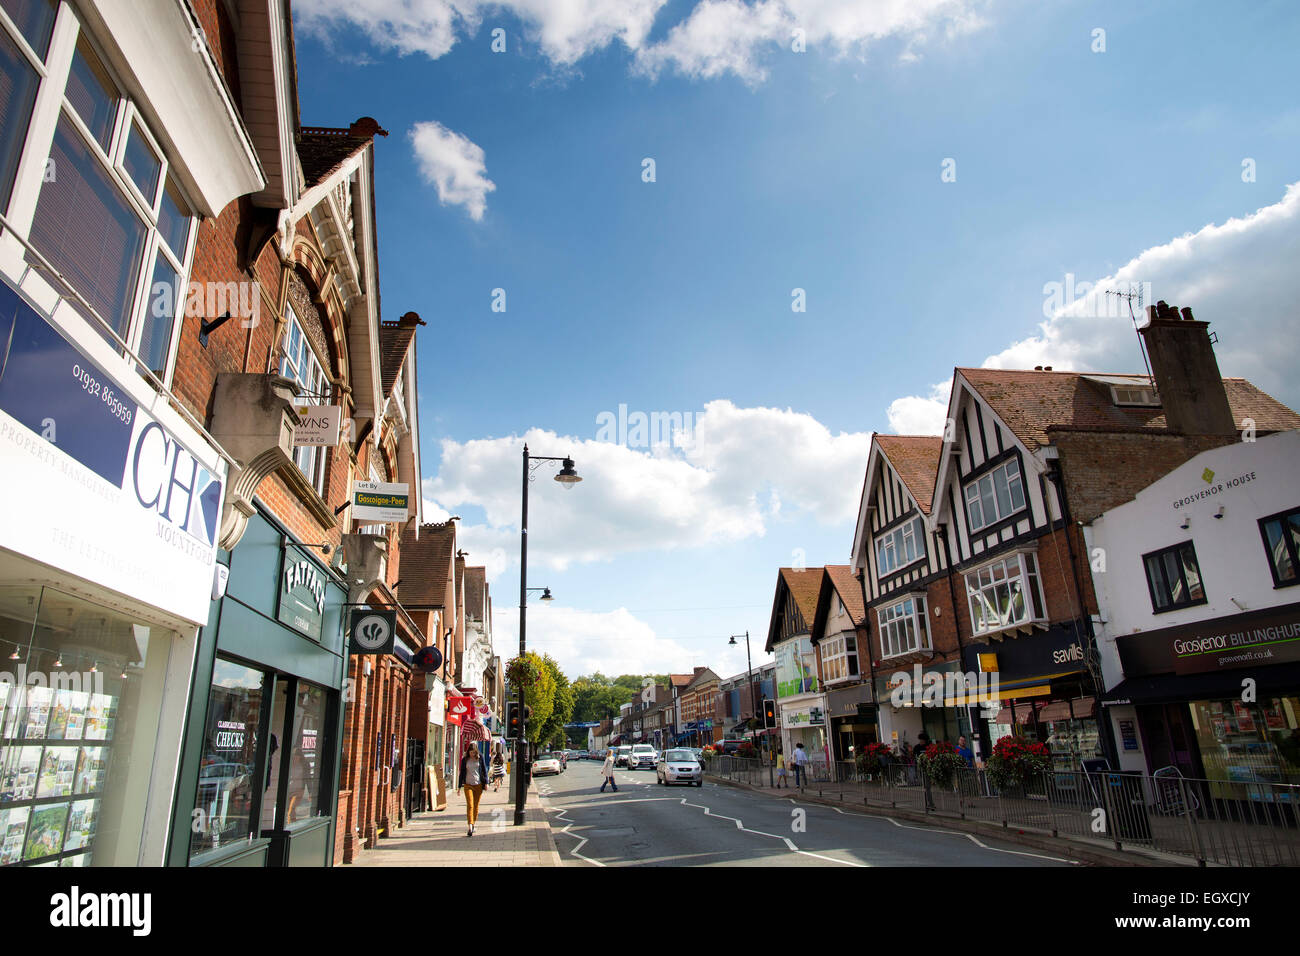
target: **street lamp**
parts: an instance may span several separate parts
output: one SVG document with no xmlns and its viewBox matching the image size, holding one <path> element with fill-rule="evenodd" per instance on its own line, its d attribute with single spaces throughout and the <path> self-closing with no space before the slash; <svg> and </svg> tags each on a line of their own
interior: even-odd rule
<svg viewBox="0 0 1300 956">
<path fill-rule="evenodd" d="M 526 653 L 527 563 L 528 500 L 529 483 L 533 480 L 533 472 L 544 462 L 561 462 L 561 469 L 554 479 L 568 489 L 583 479 L 576 473 L 572 458 L 530 456 L 526 443 L 523 449 L 521 531 L 520 606 L 519 623 L 519 654 L 521 661 Z M 523 716 L 525 712 L 523 684 L 517 689 L 520 720 L 516 738 L 516 763 L 520 769 L 515 795 L 514 826 L 523 826 L 525 817 L 524 807 L 528 780 L 522 773 L 526 742 Z M 543 589 L 542 601 L 551 601 L 549 589 Z"/>
<path fill-rule="evenodd" d="M 750 644 L 748 630 L 744 634 L 747 657 L 747 670 L 749 685 L 751 692 L 751 708 L 752 714 L 751 721 L 757 718 L 758 708 L 752 672 L 752 660 L 750 650 Z M 760 752 L 758 747 L 756 731 L 751 724 L 751 736 L 756 752 Z M 737 646 L 737 635 L 733 635 L 729 640 L 729 646 Z M 769 767 L 770 784 L 774 783 L 770 765 Z"/>
</svg>

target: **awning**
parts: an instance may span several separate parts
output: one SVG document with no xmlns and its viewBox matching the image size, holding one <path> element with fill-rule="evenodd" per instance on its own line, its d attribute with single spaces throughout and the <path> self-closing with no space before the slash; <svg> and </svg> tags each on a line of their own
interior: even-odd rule
<svg viewBox="0 0 1300 956">
<path fill-rule="evenodd" d="M 1033 722 L 1032 704 L 1016 704 L 1015 709 L 1015 718 L 1013 722 L 1011 708 L 1007 707 L 1002 708 L 993 722 L 999 724 L 1010 724 L 1014 723 L 1029 724 Z"/>
<path fill-rule="evenodd" d="M 1239 698 L 1242 690 L 1240 673 L 1216 673 L 1182 675 L 1168 674 L 1153 676 L 1130 678 L 1120 683 L 1103 695 L 1102 705 L 1165 703 L 1215 699 Z M 1278 664 L 1260 668 L 1250 675 L 1257 680 L 1256 689 L 1258 693 L 1286 693 L 1300 683 L 1300 664 Z"/>
<path fill-rule="evenodd" d="M 1055 700 L 1046 704 L 1039 712 L 1039 719 L 1043 721 L 1058 721 L 1071 719 L 1071 708 L 1074 718 L 1090 718 L 1095 716 L 1096 710 L 1096 701 L 1094 697 L 1088 696 L 1071 700 Z"/>
<path fill-rule="evenodd" d="M 990 693 L 986 696 L 992 699 L 1003 700 L 1011 700 L 1047 696 L 1051 694 L 1051 684 L 1042 684 L 1009 689 L 1001 689 L 995 694 Z M 968 692 L 967 698 L 960 702 L 955 698 L 946 698 L 943 705 L 949 707 L 958 706 L 976 706 L 979 702 L 977 692 L 973 690 Z"/>
</svg>

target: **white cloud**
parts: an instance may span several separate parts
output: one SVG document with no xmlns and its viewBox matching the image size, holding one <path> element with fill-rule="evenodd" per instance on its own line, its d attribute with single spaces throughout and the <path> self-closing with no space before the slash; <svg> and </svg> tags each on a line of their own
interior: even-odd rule
<svg viewBox="0 0 1300 956">
<path fill-rule="evenodd" d="M 657 635 L 652 627 L 623 608 L 607 612 L 597 612 L 562 606 L 557 602 L 550 605 L 529 605 L 527 645 L 530 650 L 551 655 L 570 679 L 599 671 L 611 677 L 629 673 L 668 673 L 689 670 L 691 651 L 680 643 Z M 511 657 L 517 652 L 518 608 L 494 607 L 494 642 L 502 656 Z"/>
<path fill-rule="evenodd" d="M 951 386 L 949 379 L 932 386 L 928 396 L 909 396 L 894 400 L 887 409 L 889 427 L 894 434 L 907 435 L 943 435 Z"/>
<path fill-rule="evenodd" d="M 435 121 L 417 122 L 408 133 L 422 174 L 426 181 L 435 185 L 441 204 L 463 205 L 473 220 L 480 221 L 485 213 L 487 193 L 495 190 L 495 184 L 486 177 L 485 155 L 483 149 L 464 136 L 448 129 Z"/>
<path fill-rule="evenodd" d="M 501 17 L 511 17 L 551 63 L 565 68 L 617 41 L 634 53 L 637 70 L 653 76 L 667 67 L 697 79 L 715 77 L 731 72 L 753 85 L 766 77 L 765 60 L 780 50 L 791 50 L 792 32 L 801 28 L 809 53 L 821 48 L 837 55 L 863 51 L 870 43 L 892 36 L 907 40 L 906 59 L 915 59 L 917 47 L 939 32 L 949 39 L 983 25 L 976 9 L 988 0 L 702 0 L 655 45 L 646 42 L 655 19 L 668 0 L 355 0 L 297 0 L 295 11 L 300 28 L 325 40 L 358 30 L 379 48 L 440 59 L 465 37 L 475 36 L 481 28 L 514 25 Z"/>
<path fill-rule="evenodd" d="M 473 506 L 481 507 L 486 519 L 482 525 L 462 525 L 459 536 L 472 556 L 499 549 L 513 561 L 518 552 L 520 452 L 524 441 L 535 454 L 572 456 L 584 481 L 568 491 L 552 480 L 555 470 L 542 464 L 530 489 L 530 559 L 561 570 L 571 562 L 605 561 L 624 553 L 694 547 L 763 535 L 769 522 L 814 519 L 830 526 L 853 518 L 870 439 L 869 433 L 833 434 L 810 415 L 773 408 L 738 408 L 727 400 L 709 402 L 696 418 L 693 433 L 680 449 L 637 450 L 610 442 L 567 437 L 534 428 L 522 437 L 443 442 L 439 475 L 425 480 L 423 490 L 427 514 Z"/>
<path fill-rule="evenodd" d="M 530 42 L 537 44 L 552 63 L 567 66 L 619 39 L 632 50 L 642 46 L 656 15 L 668 0 L 502 0 L 493 3 L 482 0 L 298 0 L 294 10 L 303 29 L 327 40 L 338 32 L 359 28 L 377 47 L 396 50 L 400 54 L 421 53 L 434 60 L 448 53 L 459 40 L 476 34 L 482 25 L 509 27 L 509 23 L 488 22 L 488 17 L 511 16 L 521 23 Z"/>
<path fill-rule="evenodd" d="M 1043 288 L 1044 296 L 1063 299 L 1034 335 L 1015 342 L 981 362 L 984 368 L 1026 369 L 1045 364 L 1059 370 L 1106 372 L 1140 372 L 1143 366 L 1127 305 L 1104 294 L 1107 289 L 1147 288 L 1145 305 L 1159 298 L 1179 307 L 1190 307 L 1197 319 L 1209 321 L 1219 340 L 1214 349 L 1222 375 L 1243 377 L 1291 407 L 1300 406 L 1300 389 L 1294 377 L 1294 356 L 1300 352 L 1300 269 L 1300 182 L 1290 185 L 1279 202 L 1145 250 L 1111 275 L 1086 283 L 1075 281 L 1072 295 L 1064 277 L 1053 280 L 1060 288 Z M 933 411 L 937 390 L 928 395 L 899 398 L 889 405 L 890 426 L 898 432 L 911 428 Z M 1145 324 L 1145 315 L 1137 314 L 1139 326 Z"/>
<path fill-rule="evenodd" d="M 759 0 L 750 4 L 737 0 L 702 0 L 685 19 L 674 26 L 662 41 L 637 51 L 637 67 L 652 77 L 668 66 L 691 78 L 711 78 L 730 72 L 752 85 L 767 78 L 766 63 L 775 52 L 792 50 L 797 29 L 810 53 L 823 48 L 835 55 L 862 54 L 870 44 L 892 36 L 906 39 L 905 61 L 917 59 L 916 47 L 926 42 L 938 28 L 950 39 L 982 26 L 974 0 L 889 0 L 867 4 L 859 0 Z"/>
</svg>

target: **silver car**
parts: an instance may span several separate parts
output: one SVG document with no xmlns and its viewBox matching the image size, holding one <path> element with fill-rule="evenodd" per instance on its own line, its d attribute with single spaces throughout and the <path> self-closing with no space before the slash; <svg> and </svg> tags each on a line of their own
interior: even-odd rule
<svg viewBox="0 0 1300 956">
<path fill-rule="evenodd" d="M 703 787 L 702 768 L 691 749 L 685 748 L 668 749 L 660 754 L 656 767 L 657 781 L 661 786 L 679 783 L 693 784 L 698 787 Z"/>
<path fill-rule="evenodd" d="M 632 747 L 627 759 L 627 767 L 632 770 L 644 768 L 653 769 L 656 765 L 657 754 L 653 746 L 644 744 L 637 744 Z"/>
</svg>

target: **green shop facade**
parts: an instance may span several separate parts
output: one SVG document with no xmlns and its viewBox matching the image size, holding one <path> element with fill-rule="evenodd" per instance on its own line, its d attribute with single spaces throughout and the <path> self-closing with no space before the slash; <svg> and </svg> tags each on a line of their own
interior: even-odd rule
<svg viewBox="0 0 1300 956">
<path fill-rule="evenodd" d="M 190 711 L 183 740 L 167 863 L 176 866 L 329 866 L 332 860 L 337 810 L 342 711 L 347 652 L 344 624 L 347 598 L 343 580 L 322 558 L 320 547 L 296 541 L 281 523 L 259 506 L 233 550 L 218 552 L 218 562 L 229 571 L 223 589 L 219 572 L 208 619 L 199 634 Z"/>
</svg>

